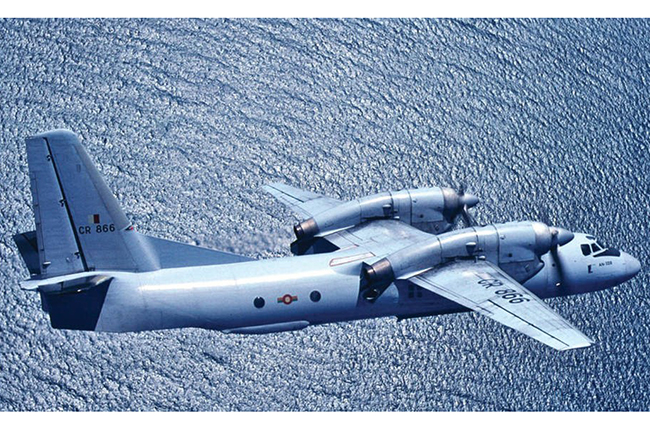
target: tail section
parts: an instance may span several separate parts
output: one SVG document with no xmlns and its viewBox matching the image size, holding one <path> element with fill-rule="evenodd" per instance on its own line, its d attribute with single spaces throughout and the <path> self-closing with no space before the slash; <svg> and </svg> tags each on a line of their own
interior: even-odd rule
<svg viewBox="0 0 650 433">
<path fill-rule="evenodd" d="M 115 275 L 110 271 L 143 272 L 165 268 L 216 265 L 253 260 L 246 257 L 150 237 L 136 232 L 91 161 L 75 134 L 69 131 L 57 130 L 27 138 L 27 152 L 36 230 L 15 235 L 14 239 L 31 275 L 31 279 L 21 282 L 21 288 L 28 290 L 37 290 L 41 296 L 43 309 L 49 314 L 52 326 L 56 328 L 84 330 L 94 330 L 105 307 L 104 302 Z"/>
<path fill-rule="evenodd" d="M 36 227 L 36 243 L 31 232 L 15 236 L 23 241 L 23 258 L 31 257 L 30 273 L 38 269 L 41 279 L 84 271 L 105 270 L 114 270 L 140 272 L 159 269 L 157 256 L 144 237 L 133 231 L 132 226 L 74 133 L 62 129 L 27 138 L 27 151 Z M 34 261 L 34 245 L 38 254 L 38 267 Z"/>
</svg>

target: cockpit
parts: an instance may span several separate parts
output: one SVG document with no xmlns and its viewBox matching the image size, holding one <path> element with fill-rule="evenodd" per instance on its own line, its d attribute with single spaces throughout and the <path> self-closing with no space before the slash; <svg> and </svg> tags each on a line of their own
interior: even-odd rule
<svg viewBox="0 0 650 433">
<path fill-rule="evenodd" d="M 594 257 L 610 256 L 619 257 L 620 255 L 620 250 L 613 248 L 607 248 L 603 246 L 592 236 L 589 235 L 585 237 L 591 243 L 584 243 L 580 245 L 583 256 L 588 256 L 592 255 Z"/>
<path fill-rule="evenodd" d="M 557 270 L 562 289 L 567 293 L 584 293 L 610 287 L 628 280 L 640 272 L 641 266 L 638 260 L 630 255 L 615 248 L 611 248 L 599 241 L 592 235 L 581 233 L 574 233 L 574 239 L 569 243 L 558 248 L 557 259 L 550 255 L 549 260 L 557 260 L 560 265 Z"/>
</svg>

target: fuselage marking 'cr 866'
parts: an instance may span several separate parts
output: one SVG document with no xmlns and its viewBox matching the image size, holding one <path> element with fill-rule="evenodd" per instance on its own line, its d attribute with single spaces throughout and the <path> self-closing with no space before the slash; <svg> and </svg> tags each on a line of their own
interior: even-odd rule
<svg viewBox="0 0 650 433">
<path fill-rule="evenodd" d="M 501 280 L 492 278 L 494 279 L 487 279 L 479 280 L 478 284 L 482 285 L 485 289 L 493 289 L 494 294 L 507 301 L 512 304 L 516 304 L 524 302 L 529 302 L 530 298 L 526 298 L 524 294 L 520 293 L 515 289 L 503 288 L 504 283 Z"/>
<path fill-rule="evenodd" d="M 102 225 L 98 224 L 94 226 L 94 231 L 91 226 L 79 226 L 77 230 L 79 234 L 83 235 L 92 233 L 93 231 L 98 234 L 103 233 L 115 232 L 115 224 L 104 224 Z"/>
</svg>

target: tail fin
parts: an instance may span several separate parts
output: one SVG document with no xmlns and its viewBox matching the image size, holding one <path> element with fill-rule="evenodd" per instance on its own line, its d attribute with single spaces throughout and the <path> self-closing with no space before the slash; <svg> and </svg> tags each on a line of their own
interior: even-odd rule
<svg viewBox="0 0 650 433">
<path fill-rule="evenodd" d="M 40 276 L 50 277 L 85 271 L 101 270 L 146 271 L 158 269 L 159 265 L 157 257 L 146 238 L 133 231 L 132 226 L 74 133 L 63 130 L 56 130 L 28 138 L 26 142 L 35 220 Z"/>
</svg>

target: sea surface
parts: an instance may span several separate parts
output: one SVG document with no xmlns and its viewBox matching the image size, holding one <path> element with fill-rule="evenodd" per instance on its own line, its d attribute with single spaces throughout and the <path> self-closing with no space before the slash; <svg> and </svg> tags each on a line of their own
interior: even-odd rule
<svg viewBox="0 0 650 433">
<path fill-rule="evenodd" d="M 650 20 L 1 20 L 0 25 L 0 410 L 15 410 L 390 411 L 600 411 L 650 409 L 649 205 L 650 199 Z M 28 276 L 11 236 L 34 228 L 24 138 L 54 128 L 76 131 L 139 232 L 260 258 L 288 256 L 295 216 L 259 189 L 264 184 L 277 181 L 345 199 L 398 188 L 464 185 L 482 200 L 473 213 L 480 223 L 535 219 L 590 234 L 639 258 L 644 268 L 635 279 L 607 291 L 548 301 L 551 306 L 597 342 L 587 349 L 559 353 L 474 313 L 397 321 L 391 318 L 317 326 L 298 332 L 259 336 L 241 336 L 197 329 L 118 334 L 53 330 L 36 294 L 22 291 L 17 283 Z"/>
</svg>

